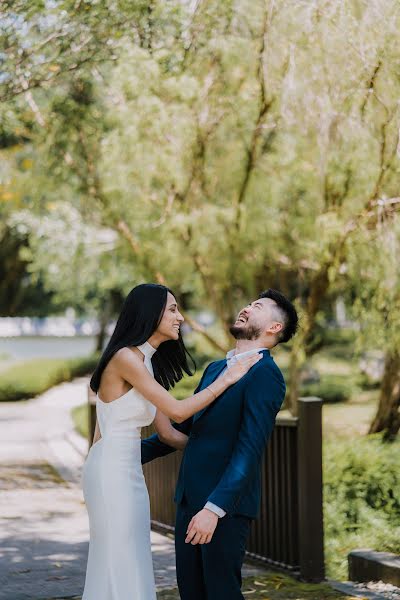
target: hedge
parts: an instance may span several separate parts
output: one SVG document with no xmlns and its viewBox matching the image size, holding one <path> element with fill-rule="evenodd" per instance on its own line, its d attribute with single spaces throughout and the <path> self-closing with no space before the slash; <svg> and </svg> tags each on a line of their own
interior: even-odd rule
<svg viewBox="0 0 400 600">
<path fill-rule="evenodd" d="M 91 373 L 94 369 L 98 360 L 98 356 L 69 359 L 36 359 L 17 364 L 0 373 L 0 401 L 15 401 L 28 399 L 43 393 L 54 385 Z"/>
</svg>

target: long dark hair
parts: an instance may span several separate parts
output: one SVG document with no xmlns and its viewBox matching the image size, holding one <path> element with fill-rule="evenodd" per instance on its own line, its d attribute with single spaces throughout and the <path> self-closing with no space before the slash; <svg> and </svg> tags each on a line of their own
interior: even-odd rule
<svg viewBox="0 0 400 600">
<path fill-rule="evenodd" d="M 131 290 L 126 298 L 112 335 L 97 365 L 90 382 L 91 389 L 97 393 L 99 388 L 102 374 L 108 363 L 118 350 L 124 347 L 139 346 L 148 340 L 157 328 L 162 318 L 166 305 L 168 292 L 173 293 L 169 288 L 158 284 L 140 284 Z M 167 390 L 183 378 L 183 372 L 194 375 L 187 362 L 187 356 L 191 359 L 193 366 L 195 367 L 194 361 L 186 349 L 179 331 L 179 339 L 166 341 L 160 344 L 152 359 L 152 363 L 155 379 Z"/>
</svg>

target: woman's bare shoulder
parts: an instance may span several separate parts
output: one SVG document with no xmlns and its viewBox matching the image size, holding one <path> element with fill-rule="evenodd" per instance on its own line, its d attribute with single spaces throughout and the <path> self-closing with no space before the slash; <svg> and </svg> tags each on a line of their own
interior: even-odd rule
<svg viewBox="0 0 400 600">
<path fill-rule="evenodd" d="M 133 347 L 123 347 L 116 352 L 113 358 L 114 365 L 117 367 L 120 366 L 125 367 L 123 366 L 139 367 L 139 368 L 143 366 L 144 358 L 141 352 L 137 348 Z"/>
</svg>

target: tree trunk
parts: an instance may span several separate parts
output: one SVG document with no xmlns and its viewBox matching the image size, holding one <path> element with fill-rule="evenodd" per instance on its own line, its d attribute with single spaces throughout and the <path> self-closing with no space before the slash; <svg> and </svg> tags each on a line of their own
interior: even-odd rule
<svg viewBox="0 0 400 600">
<path fill-rule="evenodd" d="M 300 381 L 301 372 L 305 364 L 307 359 L 315 350 L 315 346 L 313 343 L 313 333 L 315 332 L 316 318 L 319 309 L 328 292 L 329 288 L 328 265 L 323 265 L 314 277 L 311 283 L 306 303 L 303 309 L 303 313 L 300 317 L 300 329 L 293 339 L 289 367 L 289 392 L 286 399 L 285 405 L 295 417 L 297 414 L 297 402 L 299 397 Z"/>
<path fill-rule="evenodd" d="M 99 325 L 99 330 L 96 339 L 96 344 L 95 353 L 102 353 L 104 347 L 107 331 L 107 326 L 111 318 L 112 314 L 112 304 L 111 297 L 108 297 L 104 302 L 100 311 L 98 319 Z"/>
<path fill-rule="evenodd" d="M 306 361 L 306 355 L 304 350 L 305 346 L 304 342 L 305 332 L 300 330 L 297 335 L 293 339 L 289 365 L 288 380 L 288 384 L 289 390 L 285 400 L 285 408 L 289 410 L 293 416 L 297 416 L 299 392 L 300 390 L 300 379 L 301 373 Z"/>
<path fill-rule="evenodd" d="M 387 441 L 393 441 L 400 429 L 400 353 L 395 351 L 386 355 L 384 372 L 380 392 L 379 402 L 377 412 L 370 427 L 369 433 L 384 432 L 384 439 Z"/>
<path fill-rule="evenodd" d="M 103 349 L 105 341 L 107 323 L 101 320 L 99 322 L 99 331 L 96 337 L 96 344 L 95 353 L 101 353 Z"/>
</svg>

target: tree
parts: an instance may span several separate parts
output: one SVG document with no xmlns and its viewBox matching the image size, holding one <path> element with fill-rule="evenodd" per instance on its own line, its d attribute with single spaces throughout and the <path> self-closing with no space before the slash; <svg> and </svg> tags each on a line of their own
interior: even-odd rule
<svg viewBox="0 0 400 600">
<path fill-rule="evenodd" d="M 15 232 L 28 238 L 29 244 L 23 248 L 21 259 L 26 261 L 33 281 L 42 281 L 46 292 L 53 294 L 53 307 L 73 307 L 79 315 L 97 317 L 100 327 L 97 346 L 97 351 L 101 350 L 104 344 L 106 328 L 112 318 L 116 315 L 123 299 L 135 279 L 135 268 L 131 261 L 125 260 L 123 252 L 119 251 L 118 239 L 111 230 L 99 228 L 83 221 L 81 215 L 71 204 L 65 202 L 48 206 L 45 213 L 37 214 L 27 210 L 18 211 L 9 220 L 10 227 Z"/>
<path fill-rule="evenodd" d="M 400 278 L 398 266 L 398 259 L 400 248 L 400 219 L 398 215 L 388 214 L 382 205 L 378 228 L 365 232 L 363 239 L 359 239 L 351 248 L 348 257 L 348 275 L 355 284 L 355 297 L 353 305 L 353 313 L 361 325 L 359 335 L 361 344 L 367 347 L 373 346 L 383 350 L 385 354 L 384 370 L 377 411 L 371 424 L 369 433 L 383 432 L 384 438 L 389 441 L 395 438 L 400 429 Z"/>
<path fill-rule="evenodd" d="M 42 100 L 45 124 L 35 142 L 36 171 L 49 171 L 62 185 L 62 192 L 86 219 L 90 211 L 93 222 L 118 232 L 142 277 L 165 282 L 183 291 L 194 307 L 209 305 L 216 313 L 226 335 L 207 337 L 216 349 L 227 346 L 227 330 L 237 308 L 266 286 L 278 287 L 295 299 L 302 313 L 302 328 L 291 349 L 289 406 L 295 413 L 300 373 L 308 357 L 320 346 L 324 308 L 343 287 L 348 250 L 366 230 L 378 228 L 381 206 L 389 213 L 397 211 L 398 141 L 399 123 L 397 62 L 400 9 L 394 0 L 363 2 L 351 0 L 338 4 L 280 1 L 226 2 L 142 4 L 141 25 L 131 37 L 123 34 L 112 50 L 118 58 L 112 68 L 93 67 L 69 78 L 50 99 Z M 61 193 L 53 184 L 47 195 L 54 203 Z"/>
<path fill-rule="evenodd" d="M 321 342 L 316 335 L 320 313 L 326 301 L 334 298 L 346 259 L 348 246 L 365 228 L 376 227 L 382 202 L 389 213 L 399 207 L 394 200 L 399 166 L 397 154 L 399 125 L 398 82 L 395 66 L 399 43 L 392 27 L 399 23 L 399 8 L 392 2 L 385 3 L 382 21 L 376 21 L 377 3 L 359 6 L 352 2 L 328 9 L 321 4 L 295 6 L 290 2 L 271 3 L 254 3 L 242 23 L 239 6 L 228 12 L 226 3 L 219 9 L 201 5 L 193 16 L 188 49 L 178 42 L 172 57 L 168 51 L 153 52 L 130 46 L 114 72 L 110 105 L 117 106 L 116 125 L 103 141 L 107 159 L 102 188 L 123 216 L 123 230 L 135 253 L 157 258 L 157 268 L 167 280 L 176 280 L 176 273 L 190 273 L 191 284 L 212 305 L 227 330 L 236 306 L 271 282 L 296 298 L 303 314 L 301 330 L 294 342 L 290 370 L 290 408 L 295 411 L 301 367 Z M 169 251 L 159 256 L 157 251 L 161 246 Z M 143 73 L 151 74 L 143 83 Z"/>
<path fill-rule="evenodd" d="M 127 33 L 138 40 L 147 36 L 147 21 L 152 12 L 152 3 L 140 0 L 132 4 L 123 0 L 90 2 L 86 0 L 58 0 L 54 2 L 44 2 L 40 0 L 32 0 L 28 3 L 23 0 L 2 0 L 3 16 L 0 27 L 0 43 L 2 72 L 0 94 L 0 101 L 11 101 L 21 94 L 39 122 L 44 120 L 33 92 L 41 91 L 46 92 L 68 80 L 72 76 L 96 65 L 101 65 L 116 58 L 116 46 L 119 39 Z"/>
</svg>

